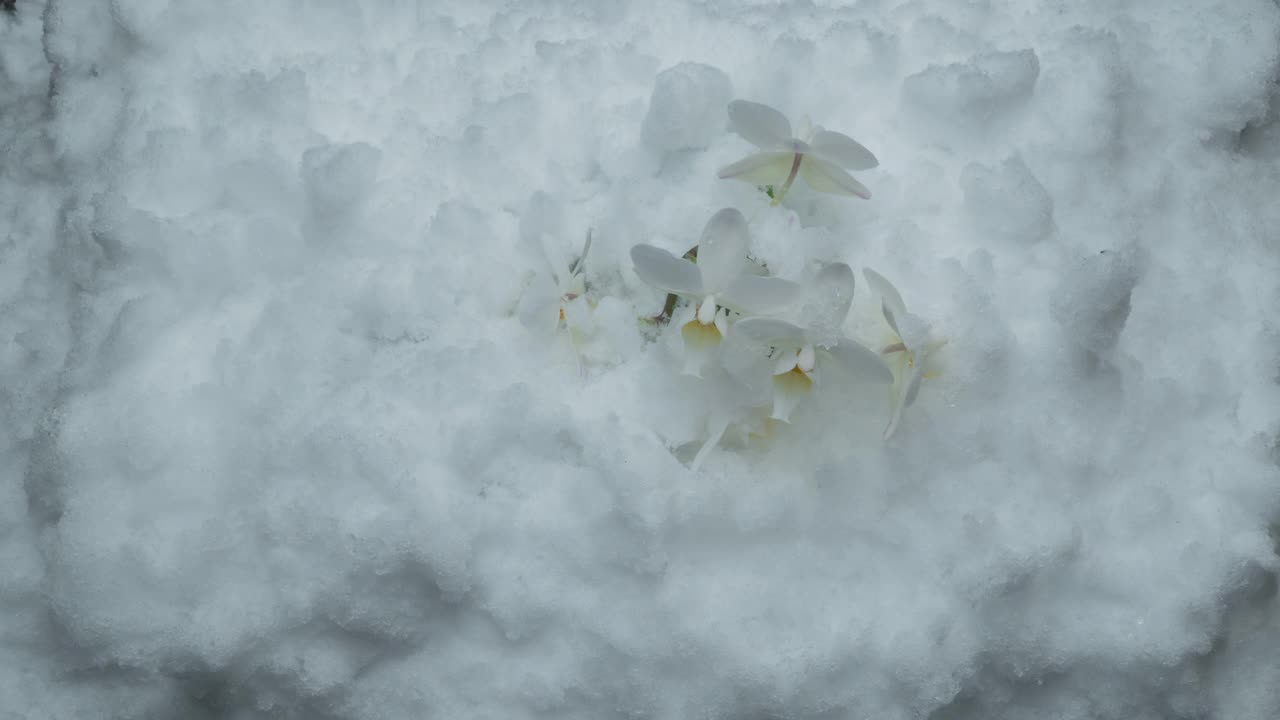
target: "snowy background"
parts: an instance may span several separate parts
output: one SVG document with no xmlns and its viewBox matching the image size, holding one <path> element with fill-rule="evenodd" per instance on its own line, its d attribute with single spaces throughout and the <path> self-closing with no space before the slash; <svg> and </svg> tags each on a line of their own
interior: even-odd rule
<svg viewBox="0 0 1280 720">
<path fill-rule="evenodd" d="M 1271 0 L 815 0 L 811 2 L 271 0 L 18 0 L 0 29 L 0 718 L 462 718 L 902 720 L 1280 718 L 1280 609 L 1275 529 L 1280 521 L 1280 169 L 1280 7 Z M 928 382 L 888 443 L 883 393 L 848 387 L 820 394 L 766 438 L 726 439 L 695 473 L 688 462 L 706 436 L 706 384 L 678 374 L 678 336 L 639 324 L 664 298 L 636 278 L 627 251 L 640 241 L 683 253 L 719 207 L 738 207 L 750 220 L 755 253 L 780 275 L 799 279 L 819 260 L 876 268 L 948 339 L 942 376 Z M 879 156 L 868 201 L 796 192 L 783 207 L 715 172 L 752 149 L 727 129 L 726 102 L 751 98 L 855 137 Z M 526 239 L 541 232 L 577 249 L 589 227 L 595 235 L 586 277 L 599 301 L 580 361 L 559 335 L 525 327 L 516 310 L 545 261 Z"/>
</svg>

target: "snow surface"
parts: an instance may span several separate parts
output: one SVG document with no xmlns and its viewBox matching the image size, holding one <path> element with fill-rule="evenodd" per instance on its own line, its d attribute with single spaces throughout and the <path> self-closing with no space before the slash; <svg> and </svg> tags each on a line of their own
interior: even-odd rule
<svg viewBox="0 0 1280 720">
<path fill-rule="evenodd" d="M 1271 0 L 895 0 L 555 2 L 19 0 L 0 26 L 0 718 L 535 718 L 724 719 L 1280 718 L 1279 479 L 1280 228 L 1280 10 Z M 678 374 L 678 331 L 649 332 L 636 318 L 657 312 L 664 298 L 634 276 L 627 251 L 641 241 L 683 253 L 722 206 L 749 216 L 755 255 L 781 276 L 800 280 L 820 260 L 874 268 L 896 283 L 911 310 L 948 338 L 943 366 L 886 444 L 884 392 L 833 385 L 764 437 L 728 437 L 692 472 L 717 386 Z M 715 172 L 752 149 L 727 130 L 724 102 L 751 98 L 859 139 L 879 156 L 870 202 L 794 190 L 784 207 Z M 547 266 L 531 236 L 550 236 L 571 256 L 591 227 L 595 240 L 585 272 L 598 304 L 578 346 L 519 322 L 522 293 Z M 859 284 L 856 316 L 868 319 L 867 287 Z"/>
</svg>

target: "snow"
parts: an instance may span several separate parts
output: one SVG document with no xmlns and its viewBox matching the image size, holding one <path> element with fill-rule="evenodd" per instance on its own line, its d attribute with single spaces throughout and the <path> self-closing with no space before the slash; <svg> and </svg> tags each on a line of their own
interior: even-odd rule
<svg viewBox="0 0 1280 720">
<path fill-rule="evenodd" d="M 1280 385 L 1277 121 L 1280 9 L 1268 0 L 1093 1 L 541 2 L 224 2 L 22 0 L 0 18 L 0 599 L 0 718 L 932 718 L 1273 718 L 1279 716 Z M 753 357 L 728 336 L 725 372 L 682 376 L 679 324 L 653 325 L 666 297 L 637 278 L 628 251 L 643 242 L 683 255 L 715 211 L 737 207 L 750 222 L 752 256 L 777 276 L 812 285 L 820 263 L 848 263 L 858 279 L 846 332 L 875 348 L 885 329 L 862 267 L 891 279 L 915 322 L 949 341 L 891 439 L 881 439 L 890 406 L 885 387 L 826 381 L 782 424 L 748 414 L 768 399 L 768 385 L 738 385 Z M 718 180 L 718 169 L 753 152 L 724 115 L 729 99 L 760 101 L 865 143 L 882 165 L 858 174 L 871 200 L 820 194 L 798 182 L 778 207 L 749 183 Z M 520 322 L 525 297 L 579 251 L 593 237 L 584 272 L 594 309 L 574 333 Z M 690 467 L 726 415 L 739 420 Z M 830 314 L 815 298 L 803 312 L 816 322 Z"/>
<path fill-rule="evenodd" d="M 733 98 L 730 78 L 718 68 L 698 63 L 684 62 L 662 71 L 656 76 L 653 90 L 641 128 L 642 138 L 645 144 L 660 152 L 690 149 L 706 149 L 725 124 L 725 108 Z"/>
</svg>

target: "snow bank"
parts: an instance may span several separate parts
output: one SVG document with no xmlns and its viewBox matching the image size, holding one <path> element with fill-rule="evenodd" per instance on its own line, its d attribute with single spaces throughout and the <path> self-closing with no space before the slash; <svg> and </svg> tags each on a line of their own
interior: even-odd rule
<svg viewBox="0 0 1280 720">
<path fill-rule="evenodd" d="M 762 3 L 368 3 L 18 0 L 14 16 L 0 14 L 0 414 L 0 559 L 0 717 L 468 718 L 1270 718 L 1280 715 L 1276 543 L 1280 268 L 1274 106 L 1280 14 L 1273 2 L 1153 3 Z M 779 276 L 803 280 L 819 260 L 876 268 L 900 289 L 909 308 L 948 338 L 941 377 L 929 379 L 887 443 L 883 390 L 833 384 L 768 432 L 731 434 L 691 472 L 724 386 L 678 375 L 678 331 L 644 325 L 665 299 L 635 277 L 627 251 L 641 241 L 683 254 L 715 211 L 728 205 L 750 218 L 754 255 Z M 716 170 L 750 151 L 721 114 L 731 97 L 758 100 L 860 139 L 880 158 L 866 203 L 796 189 L 779 208 L 750 185 L 717 180 Z M 585 276 L 599 303 L 579 338 L 526 328 L 516 311 L 545 264 L 542 243 L 571 258 L 590 229 L 593 239 Z M 860 279 L 851 328 L 871 328 L 876 308 Z"/>
</svg>

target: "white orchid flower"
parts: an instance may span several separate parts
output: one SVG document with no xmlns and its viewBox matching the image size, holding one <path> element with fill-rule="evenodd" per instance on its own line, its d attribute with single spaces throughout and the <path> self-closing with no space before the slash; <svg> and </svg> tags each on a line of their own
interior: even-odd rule
<svg viewBox="0 0 1280 720">
<path fill-rule="evenodd" d="M 814 383 L 828 372 L 828 366 L 852 379 L 887 385 L 893 382 L 893 375 L 882 359 L 873 351 L 839 331 L 847 316 L 853 295 L 854 277 L 852 269 L 844 263 L 835 263 L 827 266 L 820 272 L 816 281 L 819 290 L 828 295 L 822 315 L 805 327 L 772 318 L 744 318 L 735 325 L 735 332 L 758 343 L 772 348 L 771 357 L 775 362 L 773 369 L 773 407 L 771 417 L 789 423 L 792 411 L 810 392 Z"/>
<path fill-rule="evenodd" d="M 759 276 L 751 272 L 751 264 L 748 257 L 749 235 L 745 218 L 737 209 L 725 208 L 716 213 L 706 224 L 698 246 L 696 264 L 651 245 L 639 244 L 632 248 L 631 256 L 637 275 L 647 283 L 661 290 L 684 297 L 692 302 L 694 316 L 681 326 L 685 352 L 685 373 L 699 376 L 727 332 L 730 310 L 745 314 L 766 314 L 783 309 L 795 299 L 799 289 L 796 284 L 779 278 Z"/>
<path fill-rule="evenodd" d="M 762 151 L 719 170 L 719 178 L 736 179 L 776 188 L 772 193 L 774 206 L 780 202 L 799 175 L 814 189 L 820 192 L 848 195 L 869 199 L 872 193 L 845 170 L 868 170 L 878 166 L 878 160 L 868 149 L 847 136 L 818 126 L 806 131 L 803 139 L 793 136 L 790 122 L 781 112 L 764 104 L 737 99 L 729 104 L 728 111 L 732 127 L 741 136 Z"/>
<path fill-rule="evenodd" d="M 586 295 L 585 262 L 592 243 L 592 233 L 589 229 L 582 251 L 576 259 L 565 261 L 553 247 L 553 238 L 544 232 L 539 235 L 550 276 L 536 274 L 522 299 L 519 310 L 521 321 L 530 329 L 545 329 L 548 333 L 566 327 L 572 330 L 585 330 L 590 324 L 591 308 Z"/>
<path fill-rule="evenodd" d="M 881 351 L 893 373 L 894 380 L 891 390 L 890 419 L 884 431 L 885 440 L 890 438 L 899 426 L 904 410 L 913 404 L 917 397 L 922 379 L 935 374 L 930 359 L 948 341 L 933 337 L 931 331 L 923 321 L 908 312 L 899 292 L 888 280 L 874 270 L 864 267 L 863 272 L 873 291 L 881 299 L 881 311 L 890 331 L 890 337 Z"/>
</svg>

